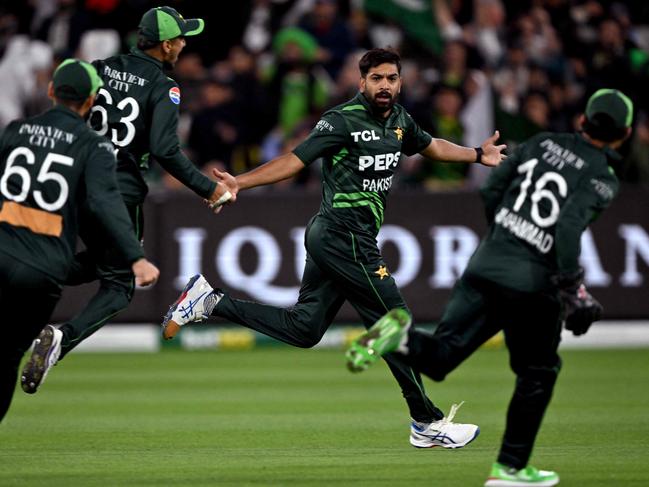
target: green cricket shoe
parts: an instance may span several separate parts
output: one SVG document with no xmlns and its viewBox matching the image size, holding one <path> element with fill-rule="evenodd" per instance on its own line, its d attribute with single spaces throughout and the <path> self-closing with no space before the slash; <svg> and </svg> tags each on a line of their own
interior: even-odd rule
<svg viewBox="0 0 649 487">
<path fill-rule="evenodd" d="M 560 479 L 557 473 L 552 471 L 539 470 L 532 466 L 528 466 L 519 470 L 501 464 L 497 462 L 493 464 L 489 477 L 484 485 L 486 487 L 551 487 L 557 485 Z"/>
<path fill-rule="evenodd" d="M 393 352 L 403 345 L 407 338 L 407 333 L 412 321 L 408 312 L 402 309 L 397 308 L 390 311 L 376 322 L 373 326 L 354 341 L 346 352 L 347 364 L 348 369 L 352 372 L 360 372 L 365 370 L 382 356 L 388 353 Z"/>
</svg>

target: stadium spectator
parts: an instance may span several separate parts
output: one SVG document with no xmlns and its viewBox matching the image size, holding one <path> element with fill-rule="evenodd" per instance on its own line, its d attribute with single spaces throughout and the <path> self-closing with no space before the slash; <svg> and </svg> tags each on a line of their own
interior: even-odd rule
<svg viewBox="0 0 649 487">
<path fill-rule="evenodd" d="M 624 160 L 618 172 L 618 175 L 622 181 L 642 183 L 640 184 L 649 185 L 649 118 L 648 113 L 644 112 L 639 115 L 637 127 L 633 138 L 632 138 L 628 155 Z"/>
<path fill-rule="evenodd" d="M 240 139 L 238 115 L 238 108 L 234 101 L 234 90 L 226 83 L 216 78 L 212 78 L 206 82 L 202 84 L 200 103 L 201 109 L 194 115 L 188 141 L 196 156 L 196 161 L 199 167 L 212 160 L 230 161 L 235 146 Z"/>
<path fill-rule="evenodd" d="M 42 91 L 38 91 L 50 79 L 52 63 L 52 51 L 48 45 L 40 41 L 34 40 L 23 34 L 18 34 L 19 19 L 11 13 L 4 13 L 0 12 L 0 87 L 0 130 L 10 122 L 25 115 L 25 107 L 40 98 L 41 103 L 37 103 L 38 108 L 46 108 L 50 103 L 42 104 Z"/>
<path fill-rule="evenodd" d="M 413 115 L 416 119 L 421 121 L 421 127 L 435 137 L 444 139 L 457 144 L 462 144 L 464 139 L 464 130 L 461 120 L 461 112 L 464 102 L 464 95 L 458 88 L 446 85 L 441 85 L 436 87 L 433 94 L 432 105 L 428 102 L 423 108 L 419 108 Z M 424 186 L 429 191 L 456 189 L 463 187 L 466 176 L 470 166 L 466 165 L 442 164 L 431 164 L 420 158 L 416 158 L 417 166 L 409 168 L 413 173 L 410 177 Z"/>
<path fill-rule="evenodd" d="M 265 72 L 267 94 L 266 101 L 269 107 L 271 121 L 276 120 L 284 136 L 288 135 L 299 123 L 309 117 L 316 117 L 322 110 L 327 103 L 330 81 L 324 71 L 315 63 L 319 47 L 314 38 L 303 30 L 295 27 L 280 30 L 273 40 L 273 48 L 276 58 L 276 63 Z"/>
<path fill-rule="evenodd" d="M 629 86 L 633 84 L 628 55 L 629 49 L 634 46 L 625 36 L 621 26 L 617 21 L 611 18 L 606 18 L 599 24 L 597 41 L 587 59 L 589 73 L 587 90 L 591 91 L 606 86 Z"/>
<path fill-rule="evenodd" d="M 473 23 L 464 31 L 465 39 L 479 51 L 487 66 L 492 67 L 499 65 L 505 53 L 505 27 L 506 13 L 501 0 L 476 0 Z"/>
<path fill-rule="evenodd" d="M 36 38 L 47 43 L 57 55 L 65 57 L 74 54 L 77 50 L 84 32 L 92 28 L 91 18 L 88 10 L 79 7 L 76 0 L 57 0 L 56 7 L 50 14 L 38 19 L 38 23 L 32 26 Z"/>
<path fill-rule="evenodd" d="M 649 9 L 641 2 L 544 0 L 531 2 L 504 2 L 500 0 L 432 0 L 430 12 L 438 25 L 430 24 L 427 39 L 439 38 L 440 42 L 414 41 L 411 27 L 377 17 L 384 5 L 412 14 L 411 6 L 392 0 L 374 0 L 363 3 L 329 0 L 254 0 L 244 16 L 219 30 L 218 46 L 197 45 L 178 65 L 176 75 L 184 94 L 181 141 L 185 144 L 189 126 L 202 107 L 198 106 L 200 86 L 214 76 L 224 79 L 221 74 L 207 76 L 217 65 L 233 71 L 237 57 L 245 63 L 245 76 L 225 79 L 233 91 L 233 98 L 243 105 L 242 144 L 237 143 L 230 160 L 221 161 L 236 172 L 263 162 L 257 147 L 263 145 L 280 147 L 300 123 L 309 123 L 329 102 L 346 100 L 353 89 L 347 65 L 353 65 L 353 45 L 367 48 L 392 46 L 402 50 L 404 65 L 415 64 L 419 79 L 409 81 L 402 100 L 406 108 L 434 83 L 454 86 L 466 93 L 466 107 L 473 107 L 472 96 L 479 91 L 482 108 L 490 110 L 488 117 L 480 116 L 480 121 L 490 126 L 505 119 L 524 119 L 524 104 L 531 92 L 544 92 L 550 103 L 549 129 L 566 131 L 571 125 L 576 108 L 584 102 L 586 94 L 603 85 L 626 89 L 641 107 L 649 104 L 649 92 L 643 88 L 649 81 Z M 82 36 L 90 30 L 110 28 L 118 32 L 125 47 L 132 33 L 128 21 L 155 2 L 143 0 L 96 2 L 55 1 L 19 2 L 4 6 L 5 15 L 11 11 L 18 28 L 0 20 L 0 44 L 7 46 L 22 35 L 51 41 L 49 49 L 69 51 L 76 49 Z M 25 63 L 11 63 L 9 69 L 0 61 L 4 104 L 0 104 L 0 126 L 15 115 L 24 113 L 26 102 L 30 113 L 43 105 L 24 93 L 30 83 Z M 496 100 L 493 108 L 483 104 L 487 86 L 492 85 Z M 523 140 L 534 127 L 514 131 L 510 141 Z M 241 13 L 245 3 L 222 7 L 222 12 Z M 467 88 L 467 81 L 482 80 L 478 91 Z M 299 25 L 311 40 L 294 35 Z M 272 132 L 278 124 L 282 128 L 276 142 Z M 290 46 L 286 44 L 286 28 L 292 33 Z M 187 0 L 175 0 L 176 5 L 191 5 Z M 294 56 L 299 51 L 300 62 L 284 58 Z M 470 138 L 476 131 L 475 126 L 466 132 Z M 47 69 L 37 76 L 47 79 Z M 16 75 L 24 84 L 11 81 Z M 502 136 L 512 133 L 507 126 Z M 260 85 L 268 90 L 261 96 Z M 245 46 L 233 52 L 233 46 Z"/>
<path fill-rule="evenodd" d="M 303 29 L 314 37 L 319 46 L 316 56 L 316 60 L 323 65 L 330 77 L 335 79 L 347 56 L 357 47 L 351 31 L 345 19 L 341 18 L 339 14 L 337 0 L 316 0 L 313 8 L 300 22 L 298 26 Z"/>
</svg>

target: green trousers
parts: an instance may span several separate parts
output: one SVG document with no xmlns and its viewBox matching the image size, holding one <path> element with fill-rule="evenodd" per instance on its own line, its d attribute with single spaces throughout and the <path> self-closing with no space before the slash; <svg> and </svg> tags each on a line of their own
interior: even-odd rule
<svg viewBox="0 0 649 487">
<path fill-rule="evenodd" d="M 433 334 L 417 330 L 411 331 L 408 342 L 409 352 L 407 358 L 412 365 L 434 380 L 441 381 L 484 342 L 502 329 L 510 355 L 510 365 L 517 377 L 514 393 L 508 409 L 506 429 L 498 458 L 499 462 L 519 469 L 526 466 L 532 451 L 533 445 L 551 396 L 561 365 L 557 351 L 561 333 L 560 302 L 555 292 L 525 293 L 512 290 L 474 275 L 464 274 L 456 285 L 439 326 Z"/>
<path fill-rule="evenodd" d="M 298 302 L 290 308 L 281 308 L 235 299 L 226 294 L 213 311 L 213 315 L 222 317 L 294 346 L 308 348 L 318 344 L 344 302 L 349 301 L 359 314 L 365 326 L 369 327 L 389 310 L 396 307 L 408 309 L 380 254 L 375 239 L 358 235 L 330 226 L 324 218 L 316 216 L 307 227 L 305 238 L 307 257 Z M 443 418 L 443 413 L 426 397 L 420 374 L 408 365 L 402 356 L 391 354 L 384 357 L 390 369 L 400 386 L 412 418 L 417 421 L 429 422 Z"/>
<path fill-rule="evenodd" d="M 61 287 L 52 278 L 0 251 L 0 306 L 2 310 L 2 338 L 0 342 L 0 422 L 8 410 L 14 393 L 21 358 L 47 323 L 60 297 Z"/>
<path fill-rule="evenodd" d="M 130 265 L 115 247 L 112 239 L 93 224 L 88 214 L 84 212 L 81 219 L 80 234 L 87 248 L 84 252 L 77 253 L 65 285 L 74 286 L 99 280 L 100 288 L 78 315 L 59 328 L 63 333 L 61 359 L 76 346 L 103 326 L 106 322 L 128 306 L 133 297 L 134 287 L 134 277 Z M 143 233 L 143 213 L 140 205 L 126 205 L 138 240 L 141 240 Z"/>
</svg>

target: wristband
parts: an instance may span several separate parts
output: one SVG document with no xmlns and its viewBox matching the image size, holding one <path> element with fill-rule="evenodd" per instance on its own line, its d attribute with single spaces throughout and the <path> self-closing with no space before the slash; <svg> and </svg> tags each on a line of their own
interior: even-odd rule
<svg viewBox="0 0 649 487">
<path fill-rule="evenodd" d="M 474 149 L 476 152 L 476 158 L 474 162 L 474 163 L 481 164 L 482 162 L 482 157 L 484 152 L 482 148 L 483 147 L 475 147 Z"/>
</svg>

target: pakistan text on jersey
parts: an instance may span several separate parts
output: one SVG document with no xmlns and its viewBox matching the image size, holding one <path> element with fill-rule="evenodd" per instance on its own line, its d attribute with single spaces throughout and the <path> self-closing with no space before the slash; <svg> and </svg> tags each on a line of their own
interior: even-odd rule
<svg viewBox="0 0 649 487">
<path fill-rule="evenodd" d="M 105 65 L 103 72 L 103 75 L 111 78 L 107 83 L 109 87 L 121 91 L 128 92 L 131 85 L 144 86 L 149 82 L 148 80 L 128 72 L 121 72 L 113 69 Z"/>
<path fill-rule="evenodd" d="M 363 179 L 363 191 L 387 191 L 391 189 L 393 176 L 390 176 L 386 178 L 374 179 Z"/>
<path fill-rule="evenodd" d="M 584 167 L 584 160 L 571 151 L 563 147 L 554 141 L 548 138 L 543 140 L 539 145 L 547 151 L 542 154 L 542 159 L 547 163 L 560 170 L 563 169 L 564 165 L 569 165 L 579 170 Z"/>
<path fill-rule="evenodd" d="M 75 135 L 52 126 L 45 126 L 34 124 L 22 123 L 19 129 L 19 135 L 30 135 L 29 140 L 30 145 L 52 149 L 55 147 L 56 142 L 60 141 L 71 145 L 76 139 Z"/>
<path fill-rule="evenodd" d="M 513 235 L 535 247 L 543 254 L 547 254 L 552 248 L 554 241 L 553 236 L 545 232 L 535 225 L 512 211 L 508 208 L 501 208 L 495 218 L 495 223 L 506 229 Z"/>
</svg>

